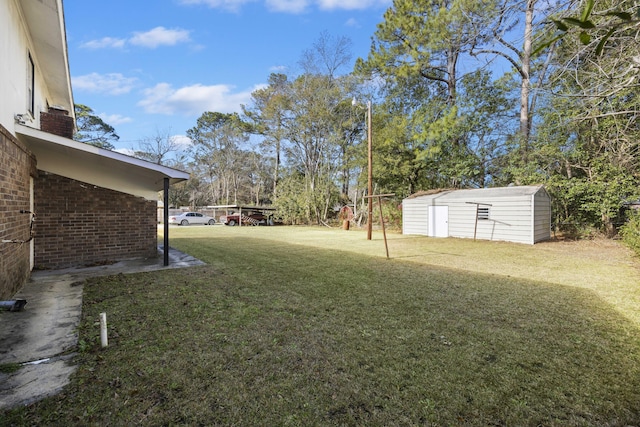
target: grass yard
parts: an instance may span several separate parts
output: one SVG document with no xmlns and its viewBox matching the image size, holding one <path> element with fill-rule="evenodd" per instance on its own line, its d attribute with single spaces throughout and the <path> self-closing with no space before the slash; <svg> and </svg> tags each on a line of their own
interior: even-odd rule
<svg viewBox="0 0 640 427">
<path fill-rule="evenodd" d="M 171 228 L 171 245 L 209 263 L 203 267 L 91 279 L 86 282 L 77 371 L 64 393 L 33 405 L 1 414 L 0 425 L 149 425 L 320 426 L 621 426 L 640 425 L 640 263 L 615 242 L 551 242 L 532 246 L 493 242 L 389 235 L 390 257 L 387 261 L 380 231 L 368 242 L 364 232 L 310 227 L 199 227 Z M 98 313 L 109 315 L 110 348 L 99 349 Z"/>
</svg>

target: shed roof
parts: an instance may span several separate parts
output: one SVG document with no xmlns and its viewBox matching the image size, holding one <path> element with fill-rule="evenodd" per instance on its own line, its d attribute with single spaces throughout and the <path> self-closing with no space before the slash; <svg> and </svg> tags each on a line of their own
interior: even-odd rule
<svg viewBox="0 0 640 427">
<path fill-rule="evenodd" d="M 439 200 L 460 199 L 470 200 L 474 198 L 480 198 L 484 199 L 508 197 L 527 196 L 535 194 L 544 189 L 544 185 L 533 185 L 531 186 L 517 186 L 505 187 L 485 188 L 477 189 L 445 190 L 430 192 L 420 192 L 410 196 L 406 199 L 421 198 L 438 198 Z"/>
</svg>

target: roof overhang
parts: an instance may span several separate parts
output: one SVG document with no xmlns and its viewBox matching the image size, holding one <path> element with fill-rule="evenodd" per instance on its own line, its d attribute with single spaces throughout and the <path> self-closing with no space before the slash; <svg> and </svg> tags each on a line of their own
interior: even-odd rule
<svg viewBox="0 0 640 427">
<path fill-rule="evenodd" d="M 16 124 L 15 129 L 16 135 L 36 157 L 38 169 L 90 184 L 141 197 L 151 200 L 157 200 L 158 192 L 164 189 L 164 179 L 168 177 L 170 185 L 189 179 L 188 173 L 132 157 L 116 152 L 99 148 L 22 125 Z"/>
<path fill-rule="evenodd" d="M 74 106 L 71 85 L 63 7 L 62 0 L 40 0 L 36 1 L 18 1 L 25 17 L 36 53 L 35 57 L 39 64 L 41 70 L 51 97 L 50 102 L 51 106 L 59 106 L 69 111 L 70 116 L 74 116 Z"/>
</svg>

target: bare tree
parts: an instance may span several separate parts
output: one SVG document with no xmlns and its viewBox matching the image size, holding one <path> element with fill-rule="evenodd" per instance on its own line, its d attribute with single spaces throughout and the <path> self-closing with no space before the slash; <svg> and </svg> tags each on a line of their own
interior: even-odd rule
<svg viewBox="0 0 640 427">
<path fill-rule="evenodd" d="M 161 129 L 156 128 L 155 134 L 140 141 L 139 145 L 139 149 L 134 151 L 134 156 L 160 165 L 166 164 L 168 160 L 168 155 L 180 151 L 180 146 L 171 132 L 171 128 Z"/>
<path fill-rule="evenodd" d="M 319 74 L 327 76 L 331 79 L 335 78 L 340 69 L 349 65 L 352 57 L 352 43 L 349 38 L 342 36 L 332 37 L 325 31 L 320 34 L 319 39 L 313 44 L 312 48 L 304 51 L 299 63 L 305 74 Z"/>
</svg>

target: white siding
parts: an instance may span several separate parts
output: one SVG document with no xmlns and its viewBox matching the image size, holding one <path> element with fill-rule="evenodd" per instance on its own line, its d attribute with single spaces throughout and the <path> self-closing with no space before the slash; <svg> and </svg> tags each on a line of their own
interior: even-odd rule
<svg viewBox="0 0 640 427">
<path fill-rule="evenodd" d="M 420 198 L 404 200 L 402 205 L 403 225 L 403 234 L 412 235 L 428 235 L 428 201 Z"/>
<path fill-rule="evenodd" d="M 22 12 L 13 0 L 0 0 L 0 49 L 2 56 L 0 63 L 0 81 L 3 87 L 2 92 L 2 102 L 0 102 L 0 123 L 14 135 L 14 115 L 23 113 L 29 127 L 40 128 L 40 111 L 47 111 L 47 99 L 50 94 L 44 81 L 40 66 L 40 62 L 31 41 L 23 20 Z M 34 114 L 32 118 L 28 113 L 27 91 L 28 83 L 27 73 L 28 67 L 28 56 L 30 52 L 34 63 L 35 80 L 34 89 Z"/>
<path fill-rule="evenodd" d="M 491 240 L 512 241 L 522 243 L 531 243 L 531 197 L 522 196 L 510 198 L 490 199 L 474 198 L 473 202 L 490 204 L 488 220 L 477 220 L 476 239 Z M 449 224 L 449 233 L 450 237 L 474 238 L 474 230 L 476 223 L 476 205 L 462 201 L 458 201 L 450 203 Z"/>
<path fill-rule="evenodd" d="M 551 239 L 551 218 L 552 214 L 550 198 L 546 190 L 542 189 L 534 195 L 534 203 L 535 207 L 534 216 L 534 238 L 533 243 Z"/>
<path fill-rule="evenodd" d="M 21 24 L 20 12 L 13 0 L 0 0 L 0 52 L 2 52 L 2 59 L 0 63 L 0 81 L 3 87 L 2 94 L 2 102 L 0 102 L 0 123 L 12 133 L 14 128 L 14 113 L 27 113 L 27 96 L 26 92 L 27 84 L 27 40 L 24 28 Z"/>
</svg>

